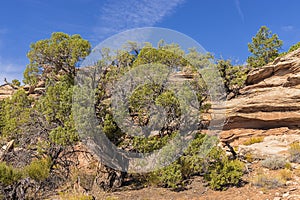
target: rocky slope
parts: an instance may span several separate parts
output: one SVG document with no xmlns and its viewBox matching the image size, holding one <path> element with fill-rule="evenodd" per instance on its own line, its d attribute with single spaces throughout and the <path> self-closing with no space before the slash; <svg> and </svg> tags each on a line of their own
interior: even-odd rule
<svg viewBox="0 0 300 200">
<path fill-rule="evenodd" d="M 236 146 L 250 137 L 276 135 L 300 134 L 300 49 L 278 58 L 271 63 L 259 69 L 255 69 L 249 73 L 246 82 L 246 87 L 240 90 L 240 95 L 236 98 L 229 100 L 226 106 L 227 120 L 224 126 L 224 130 L 220 135 L 221 142 L 230 144 Z"/>
</svg>

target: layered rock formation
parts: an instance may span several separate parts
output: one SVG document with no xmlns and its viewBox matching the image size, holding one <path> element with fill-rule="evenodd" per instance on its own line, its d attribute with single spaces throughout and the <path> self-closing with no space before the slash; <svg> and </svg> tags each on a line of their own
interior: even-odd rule
<svg viewBox="0 0 300 200">
<path fill-rule="evenodd" d="M 0 88 L 0 100 L 2 100 L 11 96 L 15 90 L 16 89 L 11 86 L 12 85 L 7 84 L 3 84 L 5 85 L 1 85 Z"/>
<path fill-rule="evenodd" d="M 226 143 L 230 143 L 235 146 L 241 141 L 246 138 L 257 136 L 292 134 L 300 134 L 300 49 L 278 58 L 271 63 L 259 69 L 255 69 L 249 73 L 246 82 L 246 87 L 240 90 L 240 95 L 236 98 L 229 100 L 226 106 L 227 119 L 224 126 L 224 130 L 220 135 L 221 142 Z"/>
</svg>

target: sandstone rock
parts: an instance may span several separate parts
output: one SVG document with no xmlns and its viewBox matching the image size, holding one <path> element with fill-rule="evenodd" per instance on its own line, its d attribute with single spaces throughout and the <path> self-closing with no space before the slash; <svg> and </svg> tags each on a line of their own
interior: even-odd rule
<svg viewBox="0 0 300 200">
<path fill-rule="evenodd" d="M 8 84 L 3 84 L 5 85 L 1 85 L 0 88 L 0 100 L 2 100 L 6 98 L 11 97 L 11 96 L 14 92 L 15 90 L 12 86 Z"/>
<path fill-rule="evenodd" d="M 300 134 L 300 49 L 299 49 L 282 57 L 275 59 L 273 63 L 259 69 L 255 69 L 248 74 L 246 84 L 247 86 L 240 90 L 240 95 L 226 102 L 226 106 L 214 108 L 214 109 L 219 110 L 226 109 L 226 122 L 223 127 L 223 132 L 219 135 L 222 142 L 228 142 L 234 145 L 240 144 L 243 139 L 256 136 L 281 135 Z"/>
<path fill-rule="evenodd" d="M 296 141 L 300 141 L 300 135 L 290 134 L 292 135 L 281 135 L 275 136 L 271 135 L 264 138 L 263 142 L 257 143 L 251 145 L 245 146 L 247 145 L 239 145 L 239 148 L 237 153 L 241 156 L 244 156 L 248 154 L 251 154 L 253 159 L 264 159 L 270 157 L 274 155 L 282 157 L 287 158 L 289 157 L 288 148 L 289 150 L 289 145 Z"/>
</svg>

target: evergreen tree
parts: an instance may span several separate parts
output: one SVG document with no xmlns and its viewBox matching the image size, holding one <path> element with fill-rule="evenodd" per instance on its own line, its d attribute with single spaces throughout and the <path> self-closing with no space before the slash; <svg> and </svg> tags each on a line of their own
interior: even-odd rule
<svg viewBox="0 0 300 200">
<path fill-rule="evenodd" d="M 30 49 L 27 55 L 30 62 L 26 69 L 24 73 L 24 78 L 23 82 L 26 84 L 35 85 L 39 80 L 48 78 L 55 79 L 58 74 L 63 75 L 67 75 L 72 78 L 76 75 L 76 64 L 85 58 L 90 52 L 91 44 L 86 40 L 82 39 L 80 35 L 69 35 L 61 32 L 57 32 L 52 34 L 50 39 L 40 40 L 35 43 L 31 44 Z"/>
<path fill-rule="evenodd" d="M 268 27 L 264 26 L 262 26 L 257 33 L 252 39 L 252 43 L 248 43 L 248 47 L 249 51 L 253 54 L 249 57 L 248 56 L 247 62 L 251 67 L 256 68 L 265 65 L 274 59 L 279 55 L 278 51 L 281 47 L 283 43 L 282 40 L 279 39 L 277 34 L 272 34 L 272 33 Z"/>
</svg>

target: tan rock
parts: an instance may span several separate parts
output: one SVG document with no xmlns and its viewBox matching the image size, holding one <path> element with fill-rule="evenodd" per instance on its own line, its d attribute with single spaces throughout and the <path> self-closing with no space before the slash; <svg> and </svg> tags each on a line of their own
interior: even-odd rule
<svg viewBox="0 0 300 200">
<path fill-rule="evenodd" d="M 1 85 L 0 88 L 0 100 L 4 100 L 3 99 L 11 97 L 11 96 L 14 92 L 15 90 L 12 86 L 8 84 L 3 84 L 5 85 Z"/>
<path fill-rule="evenodd" d="M 281 135 L 300 134 L 300 49 L 299 49 L 275 60 L 271 63 L 264 67 L 251 71 L 248 76 L 246 82 L 247 86 L 240 90 L 240 95 L 226 102 L 226 106 L 217 108 L 219 110 L 226 109 L 226 122 L 223 127 L 223 131 L 220 135 L 220 140 L 223 142 L 230 143 L 233 145 L 241 144 L 244 140 L 250 137 L 274 135 Z"/>
</svg>

